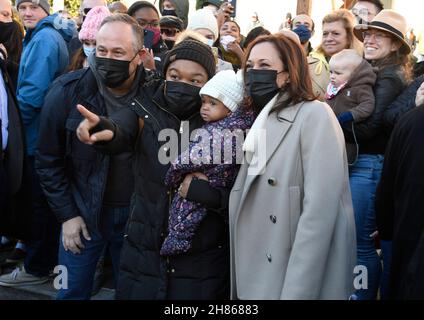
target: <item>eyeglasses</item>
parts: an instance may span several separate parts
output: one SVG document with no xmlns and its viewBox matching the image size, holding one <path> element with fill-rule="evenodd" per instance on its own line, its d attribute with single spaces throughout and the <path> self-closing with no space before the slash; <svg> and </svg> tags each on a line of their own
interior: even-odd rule
<svg viewBox="0 0 424 320">
<path fill-rule="evenodd" d="M 357 16 L 366 17 L 364 16 L 371 17 L 375 17 L 376 15 L 376 13 L 372 12 L 365 8 L 357 9 L 358 8 L 354 8 L 351 10 L 354 15 Z"/>
<path fill-rule="evenodd" d="M 362 33 L 362 35 L 364 40 L 368 40 L 372 37 L 374 37 L 375 41 L 380 42 L 382 42 L 384 38 L 390 38 L 390 36 L 385 34 L 381 32 L 373 33 L 369 31 L 366 31 Z"/>
<path fill-rule="evenodd" d="M 176 29 L 173 29 L 161 28 L 161 34 L 165 34 L 168 37 L 173 37 L 178 33 L 180 33 L 180 30 Z"/>
<path fill-rule="evenodd" d="M 142 19 L 136 19 L 138 24 L 143 28 L 149 26 L 155 28 L 159 27 L 159 21 L 146 21 Z"/>
</svg>

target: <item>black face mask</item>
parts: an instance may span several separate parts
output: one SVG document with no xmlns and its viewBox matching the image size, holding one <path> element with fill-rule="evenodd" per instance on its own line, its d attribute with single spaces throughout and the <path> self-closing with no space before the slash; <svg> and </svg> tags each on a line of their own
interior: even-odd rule
<svg viewBox="0 0 424 320">
<path fill-rule="evenodd" d="M 167 81 L 165 91 L 165 98 L 167 102 L 169 111 L 176 116 L 181 120 L 185 120 L 200 110 L 201 104 L 201 98 L 199 94 L 200 88 L 198 87 L 181 82 L 173 81 Z"/>
<path fill-rule="evenodd" d="M 254 105 L 260 109 L 261 109 L 281 90 L 277 85 L 276 79 L 278 74 L 276 70 L 252 70 L 247 71 L 246 87 L 248 95 L 252 98 Z M 280 73 L 284 71 L 278 72 Z"/>
<path fill-rule="evenodd" d="M 0 22 L 0 43 L 5 43 L 10 37 L 11 36 L 15 26 L 14 27 L 14 22 Z"/>
<path fill-rule="evenodd" d="M 164 40 L 164 41 L 170 51 L 172 49 L 175 43 L 175 41 L 171 40 Z"/>
<path fill-rule="evenodd" d="M 129 71 L 129 67 L 132 60 L 136 57 L 138 53 L 129 61 L 119 60 L 107 58 L 95 57 L 96 63 L 96 69 L 102 81 L 107 87 L 111 88 L 115 88 L 123 84 L 130 76 Z"/>
<path fill-rule="evenodd" d="M 176 11 L 175 10 L 163 9 L 162 12 L 162 16 L 173 16 L 177 17 Z"/>
</svg>

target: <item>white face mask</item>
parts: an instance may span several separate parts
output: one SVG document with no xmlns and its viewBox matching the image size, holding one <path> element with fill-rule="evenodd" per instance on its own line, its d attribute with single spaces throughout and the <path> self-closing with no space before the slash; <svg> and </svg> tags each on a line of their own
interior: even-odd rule
<svg viewBox="0 0 424 320">
<path fill-rule="evenodd" d="M 227 50 L 228 52 L 228 44 L 235 41 L 237 39 L 230 35 L 225 35 L 220 38 L 220 43 L 226 52 Z"/>
<path fill-rule="evenodd" d="M 89 46 L 83 45 L 83 49 L 84 53 L 86 56 L 87 57 L 95 51 L 95 47 L 91 47 Z"/>
</svg>

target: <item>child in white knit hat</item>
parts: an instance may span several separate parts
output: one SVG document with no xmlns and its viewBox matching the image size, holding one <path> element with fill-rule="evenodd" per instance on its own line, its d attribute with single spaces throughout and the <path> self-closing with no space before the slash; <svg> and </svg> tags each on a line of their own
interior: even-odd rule
<svg viewBox="0 0 424 320">
<path fill-rule="evenodd" d="M 186 151 L 181 154 L 171 165 L 167 173 L 165 180 L 166 185 L 174 189 L 180 186 L 185 176 L 189 173 L 202 173 L 207 177 L 207 181 L 203 180 L 202 183 L 206 183 L 215 188 L 231 188 L 235 180 L 243 155 L 242 148 L 243 140 L 245 131 L 250 128 L 254 121 L 254 113 L 240 107 L 244 94 L 241 74 L 236 74 L 231 70 L 227 70 L 218 73 L 201 88 L 200 92 L 202 103 L 200 113 L 205 123 L 199 133 Z M 194 193 L 201 191 L 189 189 L 187 194 L 184 198 L 178 191 L 174 197 L 170 207 L 169 222 L 169 233 L 164 242 L 161 249 L 161 255 L 174 255 L 190 251 L 193 236 L 207 212 L 205 204 L 190 201 L 190 196 Z"/>
</svg>

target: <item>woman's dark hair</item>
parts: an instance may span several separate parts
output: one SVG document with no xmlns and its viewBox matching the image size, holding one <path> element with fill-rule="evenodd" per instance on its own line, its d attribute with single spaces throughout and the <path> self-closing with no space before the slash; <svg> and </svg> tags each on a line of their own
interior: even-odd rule
<svg viewBox="0 0 424 320">
<path fill-rule="evenodd" d="M 131 16 L 135 16 L 133 15 L 139 10 L 145 8 L 149 8 L 155 11 L 160 18 L 160 16 L 159 12 L 157 9 L 153 4 L 147 1 L 135 1 L 128 9 L 127 14 Z"/>
<path fill-rule="evenodd" d="M 227 20 L 222 24 L 224 25 L 226 23 L 230 22 L 235 24 L 238 29 L 238 30 L 241 36 L 241 29 L 239 25 L 235 20 L 229 19 Z M 222 27 L 221 25 L 221 27 L 220 30 Z"/>
<path fill-rule="evenodd" d="M 86 56 L 83 50 L 83 48 L 79 48 L 75 53 L 72 58 L 70 64 L 68 68 L 68 71 L 75 71 L 83 68 L 85 59 L 86 59 Z"/>
<path fill-rule="evenodd" d="M 260 26 L 254 28 L 249 32 L 244 40 L 243 44 L 243 48 L 246 49 L 250 43 L 258 37 L 264 35 L 268 35 L 272 34 L 266 29 Z"/>
<path fill-rule="evenodd" d="M 405 83 L 408 84 L 413 81 L 413 68 L 411 60 L 409 54 L 402 53 L 397 50 L 392 52 L 387 56 L 382 59 L 376 60 L 371 63 L 373 67 L 375 67 L 379 70 L 385 69 L 387 67 L 399 65 L 400 66 L 401 72 L 400 76 L 404 79 Z M 401 41 L 394 37 L 388 32 L 382 31 L 387 35 L 389 35 L 393 42 L 401 45 Z"/>
<path fill-rule="evenodd" d="M 285 88 L 280 89 L 280 96 L 272 111 L 278 112 L 291 104 L 296 104 L 305 101 L 311 101 L 316 99 L 313 93 L 312 84 L 307 59 L 303 48 L 296 42 L 282 34 L 277 34 L 261 36 L 256 39 L 248 46 L 243 63 L 244 78 L 246 79 L 246 64 L 249 58 L 252 48 L 258 44 L 267 42 L 272 44 L 275 47 L 284 66 L 284 70 L 288 72 L 290 81 Z M 251 99 L 246 99 L 247 106 L 251 108 L 258 114 L 261 110 L 256 109 L 258 108 L 252 104 Z M 283 93 L 288 93 L 288 99 L 283 97 Z"/>
<path fill-rule="evenodd" d="M 24 32 L 23 28 L 21 24 L 15 20 L 12 21 L 14 27 L 11 33 L 8 38 L 8 40 L 3 43 L 5 47 L 7 50 L 8 55 L 8 59 L 10 62 L 18 65 L 19 64 L 23 48 L 23 44 Z"/>
</svg>

